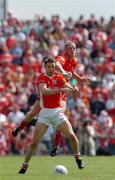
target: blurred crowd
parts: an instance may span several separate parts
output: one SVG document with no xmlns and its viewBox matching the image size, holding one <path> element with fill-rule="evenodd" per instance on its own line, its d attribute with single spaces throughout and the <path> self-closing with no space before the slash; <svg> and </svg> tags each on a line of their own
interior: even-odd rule
<svg viewBox="0 0 115 180">
<path fill-rule="evenodd" d="M 59 15 L 54 15 L 49 19 L 46 17 L 35 16 L 34 20 L 20 20 L 9 12 L 5 21 L 0 23 L 0 155 L 15 154 L 24 154 L 28 143 L 31 142 L 33 129 L 36 122 L 36 116 L 33 120 L 29 128 L 28 128 L 16 138 L 11 137 L 11 132 L 14 127 L 22 121 L 28 111 L 36 100 L 36 90 L 34 87 L 34 83 L 39 74 L 43 72 L 42 59 L 47 56 L 50 55 L 55 57 L 63 52 L 65 42 L 69 40 L 73 41 L 76 45 L 77 50 L 76 54 L 77 62 L 76 72 L 80 75 L 86 75 L 92 78 L 92 82 L 89 84 L 80 84 L 74 79 L 71 80 L 71 84 L 79 86 L 79 93 L 72 97 L 68 97 L 68 100 L 66 113 L 72 125 L 75 132 L 79 139 L 81 153 L 84 155 L 115 155 L 115 18 L 114 16 L 107 20 L 102 17 L 98 19 L 92 14 L 89 19 L 85 19 L 85 17 L 81 15 L 77 20 L 70 17 L 66 20 L 62 20 Z M 51 149 L 55 130 L 50 127 L 41 142 L 36 152 L 38 154 L 47 154 Z M 71 150 L 69 142 L 64 138 L 62 142 L 62 148 L 61 153 L 71 154 Z"/>
</svg>

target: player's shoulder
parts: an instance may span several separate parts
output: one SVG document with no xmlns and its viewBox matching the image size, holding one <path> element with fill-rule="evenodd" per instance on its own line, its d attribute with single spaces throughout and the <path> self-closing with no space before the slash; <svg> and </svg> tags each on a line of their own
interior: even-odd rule
<svg viewBox="0 0 115 180">
<path fill-rule="evenodd" d="M 65 59 L 65 55 L 63 53 L 62 55 L 58 55 L 56 58 L 57 62 L 59 60 L 64 61 Z"/>
<path fill-rule="evenodd" d="M 42 73 L 38 76 L 38 80 L 45 77 L 45 75 L 46 74 Z"/>
<path fill-rule="evenodd" d="M 37 81 L 38 83 L 43 82 L 47 81 L 46 80 L 46 76 L 45 73 L 41 73 L 38 78 Z"/>
</svg>

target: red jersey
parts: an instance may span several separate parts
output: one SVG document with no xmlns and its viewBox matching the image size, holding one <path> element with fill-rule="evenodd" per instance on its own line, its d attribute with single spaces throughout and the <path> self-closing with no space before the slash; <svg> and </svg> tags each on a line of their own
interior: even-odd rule
<svg viewBox="0 0 115 180">
<path fill-rule="evenodd" d="M 69 72 L 73 73 L 73 72 L 76 67 L 77 63 L 75 58 L 70 59 L 69 60 L 65 54 L 64 55 L 58 56 L 57 55 L 56 61 L 58 61 L 62 66 L 65 71 L 69 71 Z"/>
<path fill-rule="evenodd" d="M 58 61 L 62 66 L 64 70 L 69 72 L 73 73 L 74 69 L 75 70 L 77 63 L 75 58 L 70 59 L 66 58 L 68 57 L 64 54 L 60 56 L 57 56 L 56 61 Z M 62 94 L 62 99 L 63 101 L 67 101 L 67 98 L 65 93 Z"/>
<path fill-rule="evenodd" d="M 36 84 L 39 89 L 39 84 L 44 83 L 46 84 L 47 88 L 55 89 L 56 88 L 60 88 L 65 87 L 63 86 L 67 83 L 66 82 L 65 78 L 61 75 L 57 74 L 59 75 L 56 74 L 51 77 L 50 77 L 47 75 L 43 73 L 44 74 L 42 74 L 38 77 L 37 82 Z M 47 108 L 55 108 L 60 107 L 61 95 L 61 93 L 57 93 L 50 95 L 48 95 L 40 93 L 40 103 L 42 107 Z"/>
</svg>

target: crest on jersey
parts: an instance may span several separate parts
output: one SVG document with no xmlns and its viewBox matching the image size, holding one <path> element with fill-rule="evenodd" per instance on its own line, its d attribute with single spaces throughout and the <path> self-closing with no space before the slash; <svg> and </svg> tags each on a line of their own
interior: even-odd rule
<svg viewBox="0 0 115 180">
<path fill-rule="evenodd" d="M 57 86 L 58 84 L 58 80 L 54 80 L 54 86 Z"/>
</svg>

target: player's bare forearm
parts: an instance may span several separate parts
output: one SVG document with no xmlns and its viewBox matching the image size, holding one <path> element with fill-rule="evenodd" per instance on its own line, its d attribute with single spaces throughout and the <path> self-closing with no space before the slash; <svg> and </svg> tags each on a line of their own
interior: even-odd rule
<svg viewBox="0 0 115 180">
<path fill-rule="evenodd" d="M 62 87 L 64 88 L 51 89 L 47 89 L 49 88 L 42 90 L 42 94 L 53 95 L 51 94 L 64 93 L 71 94 L 73 91 L 73 86 L 72 88 L 68 87 Z"/>
<path fill-rule="evenodd" d="M 70 84 L 66 82 L 66 83 L 64 87 L 69 87 L 67 88 L 73 89 L 73 88 Z"/>
<path fill-rule="evenodd" d="M 55 94 L 60 92 L 62 91 L 58 88 L 53 89 L 49 88 L 46 87 L 48 86 L 44 83 L 40 83 L 42 84 L 39 84 L 39 92 L 40 90 L 41 94 L 46 95 L 50 95 Z"/>
<path fill-rule="evenodd" d="M 62 75 L 63 73 L 64 75 L 65 71 L 60 63 L 60 62 L 57 61 L 56 64 L 56 68 Z"/>
<path fill-rule="evenodd" d="M 63 87 L 69 88 L 73 91 L 74 91 L 74 87 L 68 83 L 66 82 L 65 86 Z"/>
<path fill-rule="evenodd" d="M 80 82 L 81 80 L 82 82 L 82 77 L 76 73 L 74 72 L 73 71 L 73 76 L 71 76 Z"/>
<path fill-rule="evenodd" d="M 56 64 L 56 69 L 68 80 L 72 77 L 72 73 L 71 72 L 67 72 L 65 71 L 60 63 L 60 62 L 57 61 Z"/>
<path fill-rule="evenodd" d="M 79 90 L 77 86 L 73 86 L 68 83 L 66 83 L 64 87 L 69 88 L 70 89 L 72 93 L 78 92 Z"/>
<path fill-rule="evenodd" d="M 61 89 L 58 88 L 54 89 L 47 88 L 43 88 L 41 91 L 42 94 L 45 95 L 50 95 L 55 94 L 61 92 Z"/>
<path fill-rule="evenodd" d="M 79 81 L 77 82 L 83 83 L 81 82 L 86 82 L 87 83 L 91 82 L 91 78 L 90 78 L 86 76 L 81 76 L 79 75 L 75 72 L 73 72 L 73 76 L 71 76 Z"/>
<path fill-rule="evenodd" d="M 39 86 L 39 88 L 40 92 L 44 95 L 50 95 L 60 93 L 62 92 L 70 94 L 73 90 L 73 87 L 68 85 L 69 87 L 56 88 L 52 89 L 51 88 L 47 88 L 46 84 L 41 83 Z M 66 85 L 66 84 L 65 83 L 65 85 Z M 70 89 L 70 87 L 71 87 L 71 88 Z"/>
</svg>

